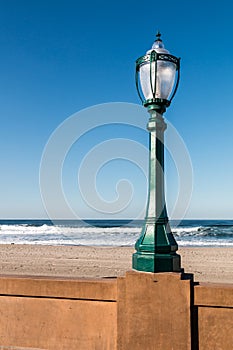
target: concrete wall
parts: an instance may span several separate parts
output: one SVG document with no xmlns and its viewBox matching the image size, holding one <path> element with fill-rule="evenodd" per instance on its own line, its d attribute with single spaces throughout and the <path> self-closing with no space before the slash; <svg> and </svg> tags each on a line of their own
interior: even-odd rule
<svg viewBox="0 0 233 350">
<path fill-rule="evenodd" d="M 116 349 L 117 333 L 117 305 L 116 301 L 117 293 L 117 287 L 116 280 L 83 280 L 40 278 L 22 278 L 0 277 L 0 348 L 4 346 L 12 349 L 63 349 L 76 350 L 80 349 L 112 350 Z"/>
<path fill-rule="evenodd" d="M 233 350 L 233 285 L 209 284 L 204 284 L 204 283 L 194 287 L 194 313 L 197 321 L 196 323 L 197 329 L 196 336 L 198 339 L 198 345 L 197 349 L 202 350 L 208 349 L 225 350 Z"/>
<path fill-rule="evenodd" d="M 191 325 L 190 302 L 190 280 L 182 280 L 180 274 L 174 273 L 139 273 L 134 272 L 126 274 L 126 278 L 120 278 L 118 300 L 118 350 L 135 350 L 144 349 L 141 344 L 144 344 L 146 350 L 159 349 L 163 350 L 168 349 L 186 350 L 191 349 Z"/>
<path fill-rule="evenodd" d="M 24 277 L 0 276 L 0 350 L 12 349 L 51 349 L 84 350 L 88 349 L 99 350 L 135 350 L 139 349 L 152 350 L 168 350 L 175 349 L 180 350 L 233 349 L 233 285 L 194 284 L 190 275 L 174 273 L 143 273 L 130 271 L 125 277 L 93 280 L 84 279 Z"/>
</svg>

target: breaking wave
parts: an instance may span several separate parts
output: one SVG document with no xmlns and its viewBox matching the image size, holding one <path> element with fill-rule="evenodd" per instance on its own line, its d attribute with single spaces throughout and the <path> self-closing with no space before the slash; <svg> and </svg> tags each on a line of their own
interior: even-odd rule
<svg viewBox="0 0 233 350">
<path fill-rule="evenodd" d="M 117 246 L 133 246 L 140 234 L 143 221 L 133 222 L 122 220 L 96 220 L 73 222 L 66 221 L 60 222 L 54 224 L 45 220 L 33 220 L 19 221 L 0 221 L 0 244 L 33 244 L 56 245 L 74 245 Z M 233 221 L 225 222 L 221 225 L 221 221 L 206 221 L 190 220 L 182 222 L 180 226 L 177 226 L 172 223 L 172 231 L 176 239 L 179 246 L 233 246 Z"/>
</svg>

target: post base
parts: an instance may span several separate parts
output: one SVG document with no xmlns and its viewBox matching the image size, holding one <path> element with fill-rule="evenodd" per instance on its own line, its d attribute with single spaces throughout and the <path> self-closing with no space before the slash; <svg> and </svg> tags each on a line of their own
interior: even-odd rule
<svg viewBox="0 0 233 350">
<path fill-rule="evenodd" d="M 180 272 L 181 270 L 181 262 L 180 255 L 173 253 L 162 254 L 158 253 L 140 252 L 139 251 L 133 254 L 133 263 L 132 265 L 133 269 L 140 271 L 149 272 Z"/>
</svg>

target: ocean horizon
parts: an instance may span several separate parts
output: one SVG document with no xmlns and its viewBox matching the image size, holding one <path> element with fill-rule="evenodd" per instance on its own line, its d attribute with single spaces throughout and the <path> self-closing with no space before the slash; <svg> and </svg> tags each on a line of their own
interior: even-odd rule
<svg viewBox="0 0 233 350">
<path fill-rule="evenodd" d="M 58 245 L 95 246 L 133 246 L 140 235 L 141 228 L 143 224 L 144 220 L 119 219 L 115 220 L 90 219 L 80 220 L 59 220 L 53 221 L 46 219 L 2 219 L 0 222 L 0 244 L 25 244 Z M 186 219 L 181 221 L 170 220 L 170 223 L 173 234 L 179 246 L 208 247 L 233 247 L 233 220 L 202 220 Z"/>
</svg>

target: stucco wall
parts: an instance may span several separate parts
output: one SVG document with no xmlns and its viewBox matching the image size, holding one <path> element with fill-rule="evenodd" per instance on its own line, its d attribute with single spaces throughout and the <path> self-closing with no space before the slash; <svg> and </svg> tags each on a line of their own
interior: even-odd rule
<svg viewBox="0 0 233 350">
<path fill-rule="evenodd" d="M 216 350 L 233 350 L 233 285 L 209 284 L 204 284 L 204 283 L 194 287 L 194 307 L 196 308 L 197 320 L 197 334 L 199 350 L 211 349 Z"/>
<path fill-rule="evenodd" d="M 129 350 L 133 349 L 154 350 L 188 349 L 193 350 L 216 349 L 233 350 L 233 285 L 194 284 L 190 275 L 175 273 L 143 273 L 130 271 L 125 277 L 106 279 L 91 280 L 86 279 L 23 277 L 0 276 L 0 350 L 32 349 L 103 350 Z"/>
<path fill-rule="evenodd" d="M 9 349 L 27 348 L 80 350 L 85 349 L 108 350 L 116 349 L 117 329 L 117 308 L 116 297 L 117 291 L 115 279 L 111 280 L 83 280 L 40 278 L 23 278 L 1 277 L 0 282 L 0 348 L 7 345 Z"/>
<path fill-rule="evenodd" d="M 132 272 L 126 274 L 126 278 L 120 279 L 120 292 L 118 296 L 118 350 L 137 350 L 142 349 L 149 350 L 156 349 L 163 350 L 168 349 L 187 350 L 191 349 L 191 332 L 190 299 L 190 280 L 181 279 L 181 275 L 177 273 L 140 273 Z"/>
</svg>

